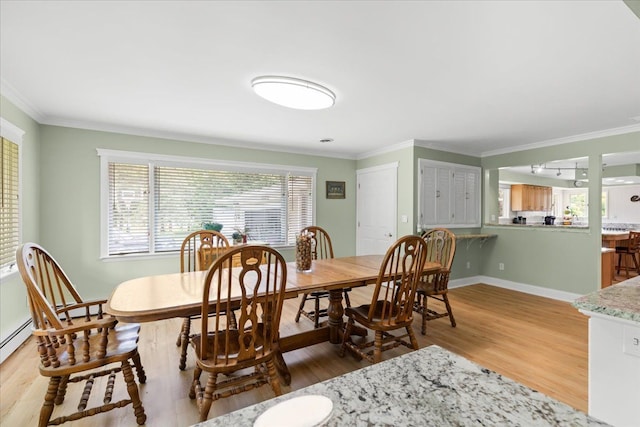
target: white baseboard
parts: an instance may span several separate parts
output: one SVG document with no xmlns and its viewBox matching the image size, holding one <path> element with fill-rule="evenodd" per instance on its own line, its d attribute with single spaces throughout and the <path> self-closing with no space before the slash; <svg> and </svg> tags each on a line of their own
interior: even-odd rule
<svg viewBox="0 0 640 427">
<path fill-rule="evenodd" d="M 30 318 L 18 327 L 10 334 L 5 338 L 4 336 L 0 345 L 0 363 L 4 362 L 6 358 L 7 358 L 25 342 L 31 335 L 31 320 Z"/>
<path fill-rule="evenodd" d="M 567 302 L 571 302 L 583 295 L 559 290 L 530 285 L 486 276 L 479 275 L 470 277 L 452 280 L 448 283 L 450 289 L 479 283 L 483 283 L 494 286 L 517 291 Z"/>
</svg>

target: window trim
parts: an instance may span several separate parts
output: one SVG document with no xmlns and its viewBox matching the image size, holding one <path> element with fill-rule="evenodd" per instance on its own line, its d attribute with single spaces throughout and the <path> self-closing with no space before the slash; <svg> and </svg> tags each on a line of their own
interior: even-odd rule
<svg viewBox="0 0 640 427">
<path fill-rule="evenodd" d="M 115 162 L 145 165 L 196 168 L 222 171 L 261 173 L 296 174 L 310 176 L 312 180 L 312 223 L 316 223 L 317 197 L 317 174 L 318 168 L 286 165 L 201 158 L 140 152 L 134 152 L 97 148 L 97 153 L 100 158 L 100 260 L 143 258 L 154 258 L 166 256 L 168 252 L 155 253 L 151 247 L 149 253 L 128 254 L 120 255 L 109 255 L 108 242 L 108 230 L 109 182 L 108 177 L 109 171 L 108 164 Z M 150 168 L 150 183 L 153 178 L 152 168 Z M 154 205 L 150 199 L 150 210 Z"/>
<path fill-rule="evenodd" d="M 22 243 L 23 235 L 23 138 L 26 132 L 14 124 L 2 117 L 0 117 L 0 137 L 7 139 L 18 146 L 18 240 L 19 244 Z M 5 279 L 18 273 L 17 263 L 15 264 L 7 270 L 0 270 L 0 278 Z"/>
</svg>

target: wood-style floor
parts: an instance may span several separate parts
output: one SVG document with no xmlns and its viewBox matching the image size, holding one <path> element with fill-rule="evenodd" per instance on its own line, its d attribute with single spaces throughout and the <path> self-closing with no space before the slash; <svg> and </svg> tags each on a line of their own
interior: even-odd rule
<svg viewBox="0 0 640 427">
<path fill-rule="evenodd" d="M 582 411 L 587 411 L 587 346 L 588 336 L 587 319 L 568 303 L 480 284 L 450 290 L 450 297 L 458 327 L 452 328 L 446 318 L 429 322 L 427 336 L 420 335 L 419 322 L 413 322 L 421 347 L 436 344 Z M 187 396 L 194 364 L 193 355 L 190 351 L 185 372 L 177 369 L 179 354 L 175 341 L 181 323 L 179 319 L 142 324 L 140 351 L 148 379 L 140 388 L 149 426 L 187 426 L 198 422 L 196 404 Z M 30 339 L 0 366 L 0 424 L 4 426 L 36 426 L 48 380 L 39 376 L 37 367 L 39 362 L 34 343 Z M 287 392 L 367 366 L 365 361 L 357 362 L 349 355 L 339 358 L 336 345 L 324 343 L 283 355 L 292 373 L 292 384 L 283 390 Z M 270 386 L 264 387 L 214 402 L 209 418 L 273 397 Z M 65 424 L 71 426 L 135 426 L 135 420 L 131 406 Z M 286 301 L 283 315 L 282 334 L 311 327 L 311 322 L 303 318 L 298 325 L 293 320 L 297 306 L 297 300 Z M 369 301 L 370 289 L 353 289 L 351 300 L 354 305 Z M 76 391 L 72 384 L 62 408 L 77 405 Z M 384 359 L 410 351 L 402 347 L 383 353 Z M 122 383 L 118 381 L 116 393 L 125 393 Z"/>
</svg>

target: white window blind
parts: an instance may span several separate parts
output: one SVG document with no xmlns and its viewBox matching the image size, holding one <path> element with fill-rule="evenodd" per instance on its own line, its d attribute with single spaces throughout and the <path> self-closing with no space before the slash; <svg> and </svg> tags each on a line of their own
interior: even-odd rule
<svg viewBox="0 0 640 427">
<path fill-rule="evenodd" d="M 250 240 L 266 242 L 274 246 L 286 246 L 295 244 L 295 235 L 303 228 L 313 223 L 313 194 L 315 171 L 293 171 L 280 168 L 274 165 L 208 164 L 199 159 L 192 161 L 179 159 L 173 162 L 166 159 L 143 161 L 137 158 L 129 162 L 120 155 L 105 159 L 109 175 L 106 185 L 109 197 L 106 229 L 107 251 L 103 256 L 149 253 L 158 253 L 178 251 L 184 238 L 193 231 L 202 229 L 205 222 L 216 222 L 224 225 L 221 231 L 230 241 L 235 231 L 246 232 Z"/>
<path fill-rule="evenodd" d="M 149 180 L 148 165 L 109 163 L 109 195 L 108 218 L 109 239 L 108 246 L 111 255 L 149 252 Z"/>
<path fill-rule="evenodd" d="M 1 220 L 0 235 L 0 271 L 4 272 L 12 269 L 15 264 L 15 252 L 20 242 L 19 181 L 19 149 L 18 145 L 2 137 L 0 150 L 1 160 L 0 172 L 1 180 L 1 201 L 0 216 Z"/>
</svg>

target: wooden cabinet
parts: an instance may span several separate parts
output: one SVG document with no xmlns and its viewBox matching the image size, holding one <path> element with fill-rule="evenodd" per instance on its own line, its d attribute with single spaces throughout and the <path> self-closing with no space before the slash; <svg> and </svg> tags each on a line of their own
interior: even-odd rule
<svg viewBox="0 0 640 427">
<path fill-rule="evenodd" d="M 523 184 L 511 185 L 511 210 L 515 212 L 522 211 L 542 211 L 547 212 L 552 210 L 552 187 Z"/>
</svg>

